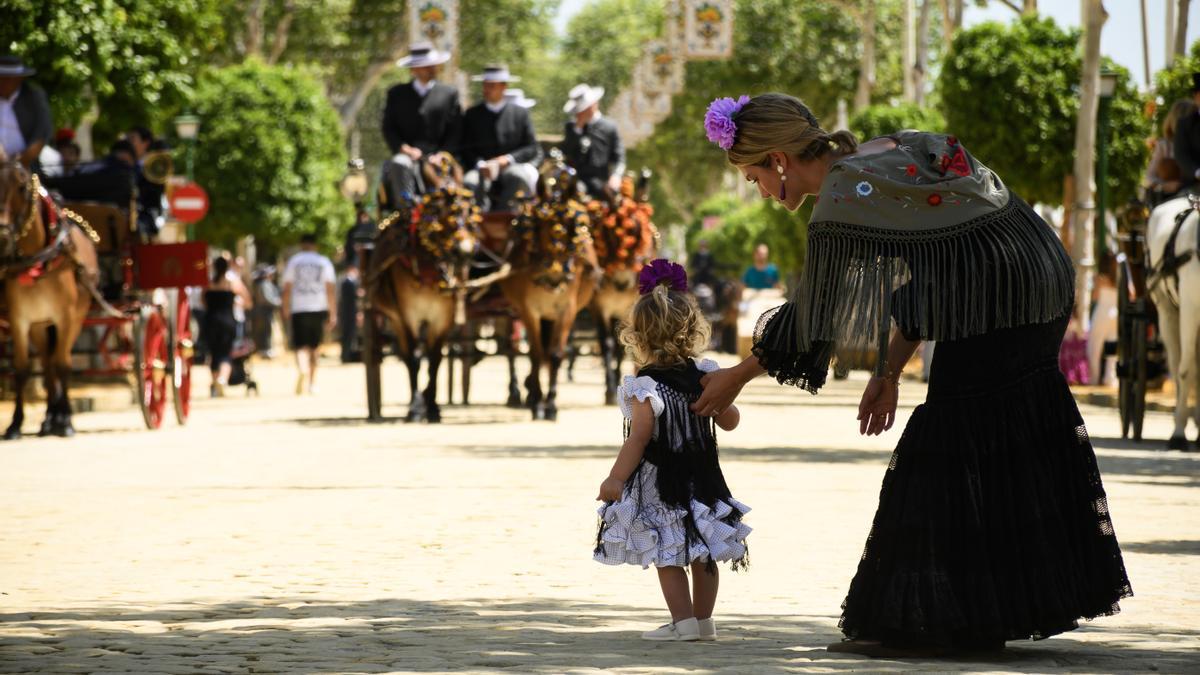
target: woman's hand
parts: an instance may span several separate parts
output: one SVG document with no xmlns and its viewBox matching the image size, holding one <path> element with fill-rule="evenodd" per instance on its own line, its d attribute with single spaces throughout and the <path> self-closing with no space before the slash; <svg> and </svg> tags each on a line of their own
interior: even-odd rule
<svg viewBox="0 0 1200 675">
<path fill-rule="evenodd" d="M 616 501 L 620 499 L 622 495 L 624 487 L 624 482 L 616 478 L 610 476 L 603 481 L 600 487 L 597 499 L 599 501 Z"/>
<path fill-rule="evenodd" d="M 720 369 L 704 376 L 701 380 L 703 392 L 696 402 L 692 404 L 691 408 L 697 415 L 712 417 L 719 415 L 732 405 L 747 381 L 739 367 Z"/>
<path fill-rule="evenodd" d="M 894 422 L 898 399 L 898 385 L 895 381 L 882 377 L 872 377 L 868 383 L 860 402 L 858 418 L 860 422 L 860 434 L 867 435 L 877 435 L 891 428 Z"/>
</svg>

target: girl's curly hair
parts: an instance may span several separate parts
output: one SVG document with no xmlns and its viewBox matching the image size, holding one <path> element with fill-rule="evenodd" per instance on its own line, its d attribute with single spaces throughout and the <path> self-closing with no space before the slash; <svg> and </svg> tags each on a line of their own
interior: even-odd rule
<svg viewBox="0 0 1200 675">
<path fill-rule="evenodd" d="M 711 326 L 701 312 L 694 298 L 688 293 L 671 290 L 665 285 L 660 284 L 637 300 L 628 317 L 621 325 L 620 342 L 632 352 L 633 359 L 638 366 L 670 366 L 684 363 L 688 359 L 699 355 L 708 346 L 711 335 Z"/>
</svg>

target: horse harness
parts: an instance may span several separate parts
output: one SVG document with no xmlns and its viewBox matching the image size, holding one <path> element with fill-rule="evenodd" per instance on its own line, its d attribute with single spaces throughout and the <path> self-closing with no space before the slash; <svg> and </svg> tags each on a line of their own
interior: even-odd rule
<svg viewBox="0 0 1200 675">
<path fill-rule="evenodd" d="M 1173 227 L 1164 247 L 1162 258 L 1152 269 L 1147 279 L 1147 291 L 1153 291 L 1161 282 L 1170 281 L 1164 285 L 1167 295 L 1174 306 L 1179 307 L 1178 288 L 1178 269 L 1194 258 L 1200 259 L 1200 226 L 1196 230 L 1197 240 L 1193 247 L 1181 253 L 1176 253 L 1177 240 L 1184 223 L 1189 216 L 1200 210 L 1200 196 L 1189 196 L 1189 207 L 1176 215 Z"/>
</svg>

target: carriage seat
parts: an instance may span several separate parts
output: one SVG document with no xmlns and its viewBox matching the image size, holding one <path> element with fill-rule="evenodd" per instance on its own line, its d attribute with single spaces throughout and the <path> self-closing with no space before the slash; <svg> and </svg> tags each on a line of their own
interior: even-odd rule
<svg viewBox="0 0 1200 675">
<path fill-rule="evenodd" d="M 96 251 L 101 255 L 119 253 L 135 240 L 136 228 L 135 216 L 131 210 L 117 205 L 94 201 L 64 201 L 63 206 L 80 215 L 96 231 L 100 238 Z"/>
</svg>

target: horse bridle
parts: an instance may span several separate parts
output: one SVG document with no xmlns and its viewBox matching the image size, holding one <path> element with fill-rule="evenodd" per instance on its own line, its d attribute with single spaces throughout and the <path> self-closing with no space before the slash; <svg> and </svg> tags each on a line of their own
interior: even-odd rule
<svg viewBox="0 0 1200 675">
<path fill-rule="evenodd" d="M 15 255 L 15 250 L 21 240 L 27 236 L 32 228 L 36 215 L 38 206 L 38 198 L 41 192 L 40 178 L 34 173 L 30 172 L 28 178 L 23 183 L 26 206 L 24 214 L 17 214 L 12 223 L 8 224 L 14 235 L 10 240 L 5 242 L 5 250 L 0 251 L 0 256 L 6 264 L 20 257 Z M 11 160 L 9 164 L 16 164 L 16 160 Z M 19 222 L 19 229 L 14 225 Z"/>
</svg>

